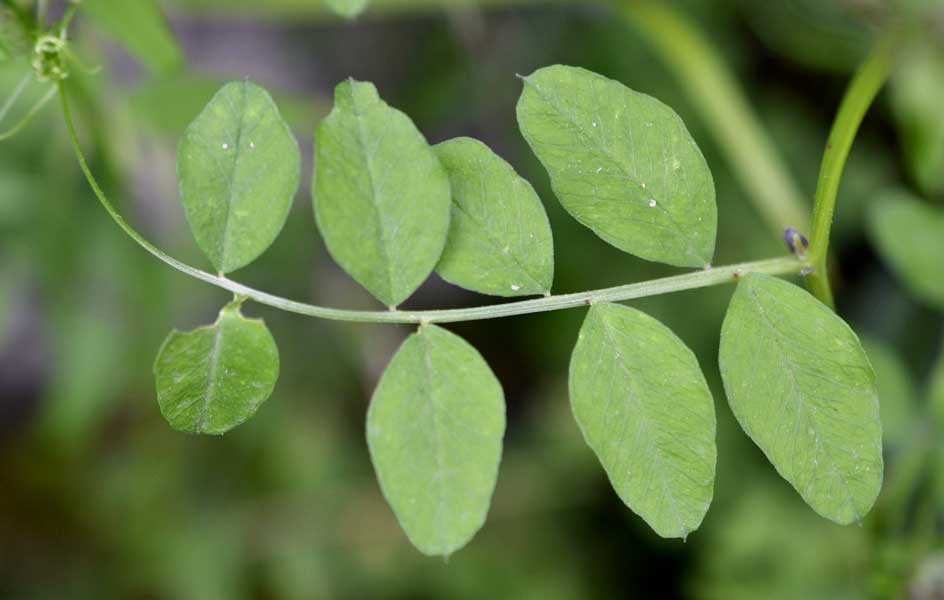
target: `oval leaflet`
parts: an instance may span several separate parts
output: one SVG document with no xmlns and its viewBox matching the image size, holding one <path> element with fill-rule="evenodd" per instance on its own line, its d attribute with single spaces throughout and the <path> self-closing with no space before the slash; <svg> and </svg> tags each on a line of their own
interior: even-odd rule
<svg viewBox="0 0 944 600">
<path fill-rule="evenodd" d="M 516 109 L 521 132 L 550 175 L 552 186 L 563 207 L 577 220 L 613 246 L 644 259 L 678 266 L 703 267 L 711 263 L 715 242 L 717 216 L 713 179 L 704 158 L 676 112 L 656 99 L 634 91 L 618 82 L 581 68 L 552 65 L 523 78 L 524 88 Z"/>
<path fill-rule="evenodd" d="M 312 194 L 317 224 L 332 257 L 352 277 L 385 305 L 392 307 L 405 301 L 432 272 L 443 250 L 449 225 L 450 195 L 449 181 L 435 154 L 408 116 L 384 103 L 372 83 L 349 80 L 336 86 L 334 107 L 315 132 L 315 164 Z"/>
<path fill-rule="evenodd" d="M 199 246 L 219 273 L 227 273 L 247 265 L 263 253 L 277 237 L 285 222 L 300 180 L 300 155 L 297 142 L 268 93 L 249 81 L 226 83 L 187 129 L 179 145 L 177 165 L 181 199 L 192 231 Z"/>
<path fill-rule="evenodd" d="M 662 537 L 685 537 L 699 526 L 712 500 L 716 459 L 715 436 L 716 423 L 712 397 L 693 353 L 662 323 L 635 309 L 615 304 L 601 303 L 590 307 L 571 358 L 569 384 L 572 410 L 585 439 L 599 459 L 619 497 Z"/>
<path fill-rule="evenodd" d="M 382 491 L 411 542 L 424 554 L 447 556 L 465 545 L 483 525 L 496 483 L 505 427 L 505 403 L 501 386 L 479 353 L 461 338 L 437 326 L 425 325 L 405 340 L 385 370 L 372 397 L 367 419 L 367 442 Z"/>
<path fill-rule="evenodd" d="M 158 401 L 163 416 L 175 430 L 191 433 L 222 434 L 247 420 L 272 393 L 279 374 L 279 355 L 275 342 L 262 320 L 243 318 L 237 301 L 223 308 L 214 324 L 186 332 L 173 331 L 163 343 L 154 365 Z"/>
<path fill-rule="evenodd" d="M 728 402 L 741 427 L 762 450 L 781 476 L 793 485 L 807 503 L 819 514 L 843 525 L 861 520 L 873 505 L 881 487 L 883 475 L 882 432 L 874 371 L 856 335 L 841 318 L 803 289 L 771 276 L 751 273 L 739 282 L 722 326 L 719 363 Z"/>
</svg>

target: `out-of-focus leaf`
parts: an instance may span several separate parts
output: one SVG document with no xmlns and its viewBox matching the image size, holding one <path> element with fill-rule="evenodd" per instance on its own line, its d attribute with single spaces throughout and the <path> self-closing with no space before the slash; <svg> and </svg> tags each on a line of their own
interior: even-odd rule
<svg viewBox="0 0 944 600">
<path fill-rule="evenodd" d="M 871 207 L 869 227 L 871 236 L 880 254 L 915 296 L 939 308 L 944 308 L 944 211 L 934 208 L 904 192 L 894 192 L 884 196 Z"/>
<path fill-rule="evenodd" d="M 549 293 L 553 279 L 553 241 L 550 227 L 543 205 L 531 185 L 517 174 L 511 166 L 479 141 L 468 138 L 459 138 L 436 145 L 434 149 L 450 178 L 452 193 L 452 208 L 449 233 L 446 245 L 436 271 L 446 281 L 477 292 L 501 296 L 531 295 Z"/>
<path fill-rule="evenodd" d="M 77 451 L 92 440 L 112 408 L 126 381 L 122 367 L 123 352 L 122 337 L 119 325 L 108 319 L 92 306 L 63 312 L 54 321 L 56 328 L 54 341 L 55 360 L 52 380 L 44 403 L 39 425 L 44 439 L 64 450 Z"/>
<path fill-rule="evenodd" d="M 30 51 L 29 35 L 24 18 L 14 7 L 0 4 L 0 62 L 25 55 Z"/>
<path fill-rule="evenodd" d="M 629 89 L 621 83 L 580 68 L 557 65 L 544 68 L 524 78 L 524 89 L 517 106 L 518 123 L 527 141 L 549 173 L 554 191 L 569 214 L 610 244 L 645 259 L 680 266 L 705 266 L 711 262 L 714 250 L 717 219 L 714 184 L 705 159 L 676 113 L 654 98 Z"/>
<path fill-rule="evenodd" d="M 317 223 L 330 253 L 345 271 L 384 304 L 395 307 L 408 297 L 432 272 L 442 253 L 448 232 L 450 205 L 450 185 L 446 172 L 420 132 L 406 115 L 384 103 L 372 83 L 349 80 L 337 85 L 334 108 L 315 132 L 315 169 L 312 193 Z"/>
<path fill-rule="evenodd" d="M 759 3 L 748 0 L 739 0 L 739 4 L 753 28 L 763 42 L 778 53 L 803 65 L 817 69 L 845 72 L 855 67 L 868 50 L 871 39 L 870 32 L 865 22 L 857 22 L 853 7 L 837 2 L 823 2 L 819 0 L 790 0 L 782 2 Z"/>
<path fill-rule="evenodd" d="M 500 384 L 478 352 L 462 339 L 444 329 L 431 325 L 422 327 L 403 343 L 384 372 L 371 401 L 367 422 L 367 441 L 382 490 L 411 542 L 424 554 L 447 556 L 465 545 L 483 525 L 496 483 L 505 427 L 504 395 Z"/>
<path fill-rule="evenodd" d="M 931 374 L 929 385 L 929 392 L 928 401 L 930 409 L 937 426 L 944 432 L 944 344 L 942 344 L 940 353 Z"/>
<path fill-rule="evenodd" d="M 941 117 L 940 98 L 944 97 L 944 50 L 931 44 L 915 46 L 903 55 L 893 75 L 890 88 L 893 112 L 899 127 L 907 159 L 907 163 L 912 175 L 923 190 L 930 194 L 944 194 L 944 121 Z"/>
<path fill-rule="evenodd" d="M 572 410 L 587 442 L 598 456 L 620 498 L 662 537 L 685 537 L 699 527 L 712 499 L 716 458 L 715 437 L 716 424 L 712 397 L 693 353 L 662 323 L 635 309 L 614 304 L 603 303 L 592 306 L 581 329 L 571 360 L 569 383 Z"/>
<path fill-rule="evenodd" d="M 259 86 L 245 81 L 229 83 L 220 90 L 186 131 L 178 149 L 178 170 L 181 197 L 195 240 L 218 271 L 226 273 L 249 264 L 269 247 L 283 227 L 299 184 L 300 172 L 300 155 L 297 142 L 268 93 Z"/>
<path fill-rule="evenodd" d="M 879 400 L 883 439 L 886 445 L 896 446 L 906 443 L 911 439 L 918 416 L 914 384 L 910 373 L 895 350 L 878 339 L 862 337 L 861 341 L 875 373 Z"/>
<path fill-rule="evenodd" d="M 867 564 L 872 548 L 867 528 L 837 526 L 822 522 L 778 486 L 771 486 L 768 481 L 757 477 L 744 477 L 731 482 L 738 488 L 731 496 L 731 506 L 716 505 L 708 522 L 699 532 L 697 572 L 693 589 L 698 589 L 700 598 L 720 600 L 798 600 L 858 600 L 872 596 L 868 593 L 870 581 L 849 565 Z"/>
<path fill-rule="evenodd" d="M 871 509 L 879 492 L 883 476 L 882 433 L 874 371 L 856 335 L 843 320 L 806 291 L 787 282 L 765 275 L 751 274 L 742 279 L 733 296 L 722 328 L 719 361 L 726 394 L 737 421 L 779 472 L 817 513 L 842 525 L 857 522 Z"/>
<path fill-rule="evenodd" d="M 82 14 L 87 14 L 93 21 L 127 49 L 130 53 L 156 73 L 165 74 L 180 68 L 183 64 L 183 55 L 161 12 L 156 0 L 82 0 Z"/>
<path fill-rule="evenodd" d="M 352 19 L 358 16 L 367 8 L 369 0 L 325 0 L 328 6 L 337 14 L 348 19 Z"/>
<path fill-rule="evenodd" d="M 278 376 L 279 368 L 278 348 L 263 321 L 242 317 L 237 302 L 224 307 L 215 323 L 189 332 L 172 332 L 161 347 L 154 366 L 158 400 L 163 415 L 175 430 L 192 433 L 222 434 L 247 420 L 272 393 Z"/>
</svg>

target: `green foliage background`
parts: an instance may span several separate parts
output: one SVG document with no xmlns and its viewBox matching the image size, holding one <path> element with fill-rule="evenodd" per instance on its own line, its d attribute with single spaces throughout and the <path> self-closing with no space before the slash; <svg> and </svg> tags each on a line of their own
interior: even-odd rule
<svg viewBox="0 0 944 600">
<path fill-rule="evenodd" d="M 894 414 L 896 436 L 886 439 L 886 479 L 878 504 L 860 526 L 839 527 L 815 515 L 738 428 L 724 399 L 716 362 L 720 327 L 733 287 L 718 287 L 633 302 L 666 324 L 695 351 L 714 396 L 718 423 L 718 470 L 712 510 L 686 543 L 659 539 L 620 502 L 569 414 L 566 368 L 585 312 L 581 309 L 449 326 L 478 349 L 503 383 L 508 410 L 505 452 L 489 520 L 474 541 L 447 562 L 423 557 L 411 547 L 381 495 L 364 440 L 365 407 L 383 367 L 411 327 L 326 323 L 249 305 L 246 316 L 264 318 L 280 344 L 281 376 L 273 396 L 250 422 L 220 439 L 183 435 L 167 427 L 156 402 L 150 364 L 171 323 L 186 329 L 211 321 L 226 295 L 166 268 L 132 245 L 101 212 L 73 161 L 60 119 L 48 107 L 21 135 L 0 145 L 0 597 L 307 598 L 593 598 L 597 597 L 798 598 L 928 597 L 944 571 L 940 536 L 944 511 L 944 449 L 927 415 L 928 382 L 942 347 L 941 305 L 915 295 L 878 255 L 865 218 L 889 187 L 908 187 L 940 215 L 943 197 L 925 162 L 930 154 L 895 108 L 923 76 L 934 90 L 934 70 L 909 76 L 907 91 L 882 96 L 867 118 L 843 179 L 833 245 L 839 312 L 884 355 L 878 366 L 883 418 Z M 304 182 L 310 181 L 312 129 L 327 112 L 333 85 L 348 76 L 377 83 L 386 101 L 409 114 L 431 144 L 463 134 L 483 139 L 535 186 L 548 211 L 556 247 L 554 291 L 576 291 L 641 280 L 676 272 L 620 253 L 566 215 L 514 121 L 520 82 L 513 77 L 555 62 L 586 67 L 658 98 L 680 113 L 711 167 L 718 196 L 718 264 L 782 253 L 782 241 L 758 216 L 689 96 L 637 32 L 589 2 L 491 1 L 440 6 L 430 0 L 378 0 L 357 22 L 335 19 L 318 2 L 177 0 L 162 3 L 185 56 L 181 67 L 172 48 L 143 66 L 123 51 L 110 28 L 79 17 L 72 44 L 85 63 L 105 65 L 97 76 L 75 72 L 70 81 L 94 168 L 130 220 L 171 254 L 195 265 L 204 260 L 189 234 L 177 195 L 174 162 L 177 139 L 223 81 L 248 77 L 270 89 L 301 144 Z M 820 153 L 845 83 L 868 47 L 870 17 L 850 2 L 695 0 L 676 4 L 720 48 L 808 198 L 812 197 Z M 252 286 L 332 306 L 373 307 L 373 300 L 331 261 L 315 228 L 305 188 L 273 248 L 237 278 Z M 405 307 L 453 307 L 491 301 L 433 279 Z M 28 67 L 16 61 L 0 63 L 0 90 L 12 90 Z"/>
</svg>

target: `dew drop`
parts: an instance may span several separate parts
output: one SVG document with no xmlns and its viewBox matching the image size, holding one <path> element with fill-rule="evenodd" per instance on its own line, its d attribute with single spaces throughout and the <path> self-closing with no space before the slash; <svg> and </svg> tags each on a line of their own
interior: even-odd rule
<svg viewBox="0 0 944 600">
<path fill-rule="evenodd" d="M 592 127 L 596 128 L 598 126 L 597 122 L 592 122 Z"/>
<path fill-rule="evenodd" d="M 221 147 L 222 147 L 223 150 L 227 150 L 229 147 L 228 143 L 223 143 Z"/>
<path fill-rule="evenodd" d="M 252 141 L 251 140 L 249 145 L 250 149 L 255 149 L 255 143 Z"/>
</svg>

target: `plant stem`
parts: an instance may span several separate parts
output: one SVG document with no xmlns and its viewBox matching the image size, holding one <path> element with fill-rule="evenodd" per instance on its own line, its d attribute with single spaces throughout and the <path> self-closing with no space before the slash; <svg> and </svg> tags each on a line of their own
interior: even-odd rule
<svg viewBox="0 0 944 600">
<path fill-rule="evenodd" d="M 37 31 L 42 32 L 45 30 L 45 26 L 48 0 L 37 0 L 36 9 L 36 21 Z"/>
<path fill-rule="evenodd" d="M 149 242 L 125 221 L 107 198 L 91 171 L 79 143 L 64 87 L 60 81 L 58 85 L 63 114 L 70 140 L 80 168 L 97 198 L 109 215 L 123 231 L 143 248 L 160 260 L 185 274 L 259 303 L 286 311 L 308 316 L 341 321 L 383 323 L 438 323 L 479 320 L 550 311 L 582 306 L 598 302 L 615 302 L 733 282 L 748 273 L 763 273 L 771 275 L 796 274 L 806 267 L 806 263 L 789 256 L 713 268 L 670 277 L 596 290 L 479 307 L 428 311 L 365 311 L 336 309 L 297 302 L 250 288 L 226 278 L 194 268 L 173 258 Z"/>
<path fill-rule="evenodd" d="M 33 105 L 27 113 L 14 126 L 7 130 L 0 133 L 0 142 L 12 137 L 28 125 L 32 119 L 55 95 L 57 91 L 56 86 L 50 86 L 48 92 Z"/>
<path fill-rule="evenodd" d="M 779 237 L 788 226 L 808 232 L 808 207 L 798 186 L 776 151 L 737 80 L 727 68 L 718 53 L 690 22 L 667 2 L 646 0 L 614 0 L 619 3 L 616 9 L 626 21 L 635 27 L 675 73 L 690 100 L 715 137 L 737 177 L 761 216 Z"/>
<path fill-rule="evenodd" d="M 32 72 L 28 72 L 21 80 L 7 99 L 0 108 L 0 125 L 3 122 L 7 114 L 15 104 L 34 76 Z"/>
<path fill-rule="evenodd" d="M 829 284 L 827 261 L 830 232 L 842 173 L 854 139 L 866 112 L 890 74 L 898 43 L 897 33 L 883 38 L 857 70 L 846 91 L 835 119 L 824 150 L 815 197 L 810 238 L 809 259 L 813 270 L 808 279 L 809 290 L 826 305 L 834 307 L 832 292 Z"/>
</svg>

